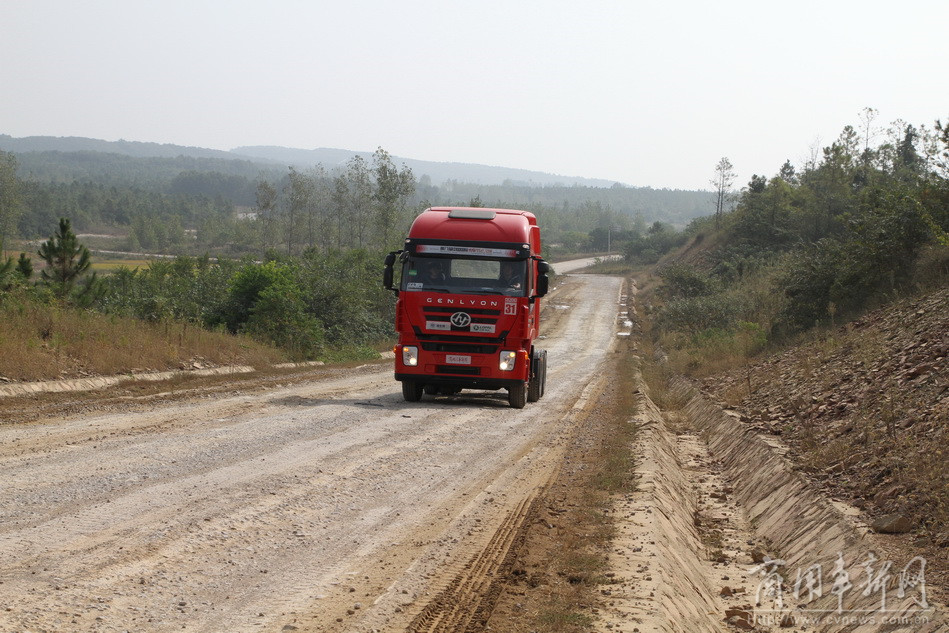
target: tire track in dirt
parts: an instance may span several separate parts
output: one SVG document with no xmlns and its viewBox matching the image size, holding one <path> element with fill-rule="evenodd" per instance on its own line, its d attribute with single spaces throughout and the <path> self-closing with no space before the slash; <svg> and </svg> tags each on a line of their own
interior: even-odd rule
<svg viewBox="0 0 949 633">
<path fill-rule="evenodd" d="M 552 453 L 547 458 L 547 464 L 541 472 L 543 481 L 528 493 L 493 532 L 493 536 L 452 576 L 443 573 L 444 586 L 410 623 L 406 630 L 412 633 L 452 633 L 466 631 L 473 632 L 483 630 L 491 615 L 506 578 L 526 537 L 526 530 L 536 519 L 539 514 L 538 502 L 542 500 L 546 491 L 559 472 L 570 437 L 576 429 L 592 412 L 589 406 L 603 390 L 606 379 L 602 376 L 588 384 L 575 400 L 564 420 L 567 425 Z"/>
<path fill-rule="evenodd" d="M 491 601 L 492 585 L 499 572 L 505 565 L 515 541 L 523 537 L 521 527 L 530 510 L 535 497 L 523 501 L 507 517 L 483 550 L 467 563 L 451 580 L 408 626 L 406 630 L 411 633 L 461 632 L 469 630 L 469 626 L 483 611 L 483 603 Z"/>
</svg>

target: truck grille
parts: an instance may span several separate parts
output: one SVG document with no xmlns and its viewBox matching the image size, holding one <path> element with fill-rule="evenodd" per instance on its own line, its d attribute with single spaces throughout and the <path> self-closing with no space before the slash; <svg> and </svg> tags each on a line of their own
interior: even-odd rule
<svg viewBox="0 0 949 633">
<path fill-rule="evenodd" d="M 508 331 L 496 331 L 494 336 L 473 334 L 465 330 L 452 328 L 452 330 L 439 333 L 425 333 L 419 328 L 415 326 L 414 331 L 421 348 L 426 351 L 433 352 L 469 354 L 496 354 L 508 335 Z M 501 310 L 497 309 L 432 306 L 425 306 L 421 309 L 424 321 L 448 322 L 452 314 L 461 311 L 468 313 L 472 318 L 472 323 L 497 325 L 501 317 Z"/>
<path fill-rule="evenodd" d="M 484 345 L 468 343 L 454 342 L 429 342 L 421 341 L 420 343 L 423 350 L 433 352 L 457 353 L 466 354 L 492 354 L 497 352 L 499 345 Z"/>
<path fill-rule="evenodd" d="M 496 318 L 500 316 L 501 312 L 497 309 L 490 309 L 455 307 L 424 306 L 423 311 L 426 315 L 433 314 L 445 314 L 450 315 L 458 311 L 462 311 L 472 315 L 481 315 L 492 316 Z"/>
<path fill-rule="evenodd" d="M 467 375 L 481 375 L 481 368 L 477 367 L 469 367 L 450 365 L 436 365 L 436 373 L 458 374 Z"/>
<path fill-rule="evenodd" d="M 415 327 L 415 335 L 424 351 L 469 354 L 493 354 L 498 351 L 508 332 L 504 332 L 500 337 L 475 336 L 460 334 L 455 335 L 449 334 L 423 334 L 419 329 Z"/>
</svg>

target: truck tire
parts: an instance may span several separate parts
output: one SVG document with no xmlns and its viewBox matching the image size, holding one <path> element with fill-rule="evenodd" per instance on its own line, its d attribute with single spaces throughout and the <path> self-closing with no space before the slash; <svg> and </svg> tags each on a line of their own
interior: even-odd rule
<svg viewBox="0 0 949 633">
<path fill-rule="evenodd" d="M 402 380 L 402 389 L 404 400 L 410 402 L 416 402 L 420 401 L 424 390 L 424 385 L 421 383 L 416 381 Z"/>
<path fill-rule="evenodd" d="M 532 368 L 532 376 L 528 385 L 527 401 L 532 403 L 537 401 L 543 396 L 546 378 L 546 350 L 536 350 L 534 361 Z"/>
<path fill-rule="evenodd" d="M 524 408 L 527 402 L 527 383 L 520 382 L 515 385 L 508 388 L 508 396 L 509 404 L 512 408 L 519 409 Z"/>
<path fill-rule="evenodd" d="M 527 396 L 527 401 L 531 403 L 538 401 L 540 399 L 541 383 L 540 367 L 538 363 L 538 370 L 530 379 L 528 383 Z"/>
<path fill-rule="evenodd" d="M 540 392 L 539 396 L 541 399 L 544 395 L 546 390 L 547 370 L 547 351 L 543 349 L 542 354 L 541 370 L 540 375 L 541 376 L 540 383 Z"/>
</svg>

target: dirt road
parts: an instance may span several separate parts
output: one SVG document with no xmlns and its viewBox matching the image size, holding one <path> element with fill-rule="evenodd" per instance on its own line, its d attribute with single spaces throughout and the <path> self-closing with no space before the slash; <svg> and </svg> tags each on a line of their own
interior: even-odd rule
<svg viewBox="0 0 949 633">
<path fill-rule="evenodd" d="M 476 609 L 492 570 L 499 566 L 529 505 L 554 470 L 573 419 L 602 379 L 598 371 L 614 339 L 621 279 L 596 276 L 565 276 L 548 301 L 549 382 L 546 398 L 519 411 L 507 407 L 505 393 L 431 398 L 405 404 L 388 364 L 367 366 L 335 378 L 234 395 L 162 403 L 139 412 L 70 417 L 0 428 L 0 631 L 292 631 L 450 630 Z"/>
</svg>

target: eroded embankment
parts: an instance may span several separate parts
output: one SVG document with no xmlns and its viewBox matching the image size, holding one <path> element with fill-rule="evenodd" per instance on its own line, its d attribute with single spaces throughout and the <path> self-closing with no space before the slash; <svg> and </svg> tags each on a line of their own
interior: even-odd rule
<svg viewBox="0 0 949 633">
<path fill-rule="evenodd" d="M 795 471 L 777 441 L 761 436 L 703 397 L 682 380 L 674 386 L 690 424 L 704 435 L 712 456 L 721 462 L 726 477 L 758 543 L 764 543 L 767 551 L 762 552 L 751 579 L 757 582 L 755 619 L 758 624 L 781 624 L 821 632 L 920 632 L 949 631 L 944 608 L 933 605 L 925 590 L 925 561 L 920 556 L 911 560 L 887 561 L 875 547 L 873 535 L 858 532 L 848 519 Z"/>
<path fill-rule="evenodd" d="M 925 560 L 890 561 L 874 550 L 874 535 L 859 531 L 836 507 L 793 470 L 778 444 L 741 425 L 740 421 L 709 402 L 684 382 L 677 382 L 669 400 L 683 405 L 676 411 L 660 411 L 644 385 L 640 386 L 636 452 L 638 485 L 635 492 L 615 497 L 617 533 L 609 557 L 611 583 L 601 588 L 598 630 L 666 633 L 741 630 L 770 631 L 787 630 L 852 633 L 949 631 L 943 607 L 934 604 L 925 587 Z"/>
</svg>

